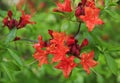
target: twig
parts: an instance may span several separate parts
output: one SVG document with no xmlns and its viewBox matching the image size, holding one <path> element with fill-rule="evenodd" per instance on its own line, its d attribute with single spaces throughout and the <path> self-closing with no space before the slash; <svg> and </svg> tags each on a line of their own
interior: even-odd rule
<svg viewBox="0 0 120 83">
<path fill-rule="evenodd" d="M 77 36 L 80 31 L 81 26 L 81 22 L 79 22 L 78 30 L 77 31 L 75 35 L 75 38 Z"/>
<path fill-rule="evenodd" d="M 28 64 L 27 66 L 29 66 L 37 62 L 39 60 L 34 60 L 34 61 Z"/>
<path fill-rule="evenodd" d="M 25 39 L 21 39 L 19 40 L 27 41 L 35 43 L 38 43 L 38 41 L 36 40 Z"/>
</svg>

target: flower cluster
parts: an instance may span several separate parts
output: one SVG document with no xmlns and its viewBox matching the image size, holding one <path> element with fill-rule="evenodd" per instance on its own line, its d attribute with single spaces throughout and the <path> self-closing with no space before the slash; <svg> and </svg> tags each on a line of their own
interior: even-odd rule
<svg viewBox="0 0 120 83">
<path fill-rule="evenodd" d="M 29 15 L 25 15 L 24 11 L 22 11 L 22 15 L 19 20 L 20 21 L 18 21 L 12 17 L 13 15 L 12 11 L 8 11 L 8 16 L 3 19 L 3 23 L 5 27 L 6 25 L 10 30 L 14 28 L 15 28 L 19 29 L 24 27 L 28 24 L 35 24 L 35 22 L 31 22 L 30 20 L 31 16 Z"/>
<path fill-rule="evenodd" d="M 94 51 L 91 51 L 91 52 L 87 54 L 88 53 L 83 53 L 80 57 L 80 52 L 82 48 L 88 45 L 88 40 L 86 39 L 84 39 L 82 43 L 80 45 L 78 44 L 76 39 L 72 36 L 67 35 L 63 32 L 57 32 L 50 30 L 49 29 L 49 33 L 52 38 L 47 42 L 43 41 L 41 36 L 38 37 L 39 43 L 35 44 L 34 47 L 36 50 L 34 54 L 34 58 L 39 61 L 39 66 L 42 66 L 43 64 L 47 64 L 49 63 L 48 59 L 48 55 L 51 54 L 53 55 L 52 62 L 51 60 L 52 63 L 57 62 L 59 63 L 55 66 L 55 68 L 60 69 L 62 70 L 65 77 L 68 78 L 73 68 L 74 68 L 81 64 L 83 67 L 85 71 L 87 71 L 88 75 L 90 72 L 90 67 L 93 67 L 97 65 L 97 62 L 93 60 L 94 56 Z M 74 59 L 76 58 L 80 59 L 81 62 L 79 64 L 74 62 Z"/>
<path fill-rule="evenodd" d="M 66 78 L 68 78 L 72 70 L 76 67 L 80 65 L 82 66 L 85 71 L 89 74 L 90 74 L 90 68 L 96 66 L 97 64 L 97 63 L 94 59 L 94 51 L 92 50 L 91 52 L 87 53 L 85 52 L 81 53 L 81 51 L 84 47 L 88 45 L 88 39 L 83 39 L 82 43 L 80 44 L 78 44 L 78 40 L 76 38 L 75 40 L 76 33 L 75 36 L 67 35 L 63 32 L 59 32 L 50 30 L 48 32 L 51 37 L 52 38 L 48 41 L 43 41 L 42 36 L 38 36 L 38 43 L 34 44 L 35 52 L 33 55 L 33 57 L 40 63 L 38 64 L 40 67 L 44 64 L 49 64 L 49 63 L 53 64 L 56 63 L 58 64 L 54 67 L 61 70 Z M 77 9 L 72 9 L 71 0 L 64 0 L 64 2 L 62 3 L 58 1 L 57 3 L 56 1 L 57 6 L 58 7 L 53 10 L 56 12 L 67 12 L 65 15 L 75 10 L 75 16 L 79 22 L 79 28 L 77 33 L 77 35 L 80 30 L 80 24 L 84 22 L 88 28 L 88 31 L 92 31 L 94 29 L 95 25 L 99 24 L 103 24 L 103 22 L 99 17 L 100 9 L 95 6 L 95 1 L 93 0 L 81 0 L 76 8 Z M 22 15 L 19 20 L 14 19 L 12 11 L 8 11 L 7 17 L 4 18 L 3 21 L 4 26 L 7 26 L 10 30 L 14 28 L 20 29 L 24 27 L 28 24 L 35 24 L 35 22 L 30 21 L 31 16 L 24 13 L 24 11 L 22 11 Z M 51 61 L 47 60 L 49 59 L 49 54 L 53 55 Z M 19 40 L 21 39 L 19 37 L 15 37 L 14 41 Z M 78 63 L 75 62 L 75 58 L 78 58 L 80 62 Z"/>
<path fill-rule="evenodd" d="M 100 25 L 105 23 L 99 18 L 100 9 L 95 6 L 95 0 L 81 0 L 81 3 L 80 1 L 77 7 L 76 6 L 75 15 L 76 17 L 86 23 L 87 28 L 88 26 L 88 31 L 92 31 L 94 29 L 95 25 L 100 24 Z M 66 1 L 62 4 L 58 2 L 57 4 L 58 8 L 57 9 L 53 9 L 56 10 L 64 12 L 72 12 L 71 1 L 69 0 L 64 0 Z"/>
</svg>

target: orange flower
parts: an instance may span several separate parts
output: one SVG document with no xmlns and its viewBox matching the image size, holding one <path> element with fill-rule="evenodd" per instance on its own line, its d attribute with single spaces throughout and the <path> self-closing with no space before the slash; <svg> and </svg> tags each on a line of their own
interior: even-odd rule
<svg viewBox="0 0 120 83">
<path fill-rule="evenodd" d="M 67 12 L 72 12 L 71 3 L 71 1 L 69 0 L 64 0 L 64 3 L 57 2 L 56 5 L 57 3 L 58 8 L 55 8 L 54 11 L 58 11 Z"/>
<path fill-rule="evenodd" d="M 65 57 L 67 52 L 69 49 L 65 44 L 66 40 L 66 36 L 65 33 L 60 32 L 62 33 L 55 32 L 51 31 L 53 32 L 49 31 L 50 34 L 52 37 L 51 41 L 50 39 L 50 44 L 47 48 L 47 52 L 48 50 L 50 54 L 53 54 L 54 58 L 53 56 L 52 62 L 56 62 L 61 60 Z M 52 33 L 50 33 L 50 32 L 51 32 Z"/>
<path fill-rule="evenodd" d="M 52 60 L 51 62 L 53 63 L 54 62 L 58 62 L 57 66 L 55 66 L 55 68 L 60 69 L 62 70 L 65 77 L 66 78 L 68 78 L 73 68 L 75 68 L 77 65 L 78 64 L 74 62 L 74 57 L 75 57 L 81 60 L 80 65 L 81 63 L 85 71 L 89 74 L 90 72 L 89 68 L 92 67 L 96 66 L 97 64 L 97 62 L 93 60 L 94 56 L 94 51 L 91 52 L 87 54 L 85 53 L 83 53 L 81 57 L 79 56 L 80 54 L 81 49 L 86 46 L 88 45 L 88 40 L 86 39 L 84 39 L 82 43 L 80 45 L 76 43 L 79 42 L 72 36 L 68 36 L 63 32 L 57 32 L 50 30 L 49 29 L 49 34 L 50 34 L 52 38 L 47 42 L 45 42 L 43 41 L 41 36 L 38 37 L 39 43 L 35 44 L 34 46 L 35 50 L 36 50 L 34 54 L 34 58 L 39 61 L 39 66 L 42 66 L 44 64 L 48 64 L 48 54 L 52 54 L 53 55 Z"/>
<path fill-rule="evenodd" d="M 78 19 L 79 17 L 84 23 L 85 21 L 87 28 L 88 26 L 88 31 L 92 31 L 95 26 L 95 25 L 99 24 L 103 24 L 104 23 L 99 17 L 100 10 L 101 9 L 97 8 L 96 9 L 95 2 L 94 0 L 81 0 L 83 1 L 79 3 L 75 11 L 75 15 Z"/>
<path fill-rule="evenodd" d="M 22 28 L 26 26 L 28 24 L 35 24 L 35 22 L 31 22 L 30 19 L 31 19 L 31 15 L 26 14 L 26 16 L 23 10 L 22 12 L 22 16 L 20 17 L 19 24 L 18 28 Z"/>
<path fill-rule="evenodd" d="M 75 55 L 73 56 L 79 57 L 80 53 L 82 48 L 88 45 L 88 40 L 86 39 L 85 38 L 79 46 L 78 42 L 74 37 L 70 36 L 69 36 L 67 40 L 67 44 L 69 48 L 69 51 L 66 53 L 70 54 Z"/>
<path fill-rule="evenodd" d="M 89 7 L 85 7 L 85 15 L 80 16 L 80 17 L 86 24 L 88 28 L 88 31 L 92 31 L 96 24 L 103 24 L 104 22 L 99 18 L 99 14 L 100 10 L 98 8 L 94 8 L 94 9 Z"/>
<path fill-rule="evenodd" d="M 18 26 L 18 21 L 12 17 L 13 15 L 12 11 L 10 9 L 7 14 L 7 17 L 4 18 L 2 22 L 3 22 L 5 28 L 6 25 L 10 30 L 13 29 L 13 28 Z"/>
<path fill-rule="evenodd" d="M 81 62 L 80 63 L 83 67 L 85 71 L 89 74 L 90 74 L 90 67 L 93 67 L 97 65 L 98 64 L 94 59 L 93 61 L 94 55 L 94 51 L 90 51 L 92 52 L 87 53 L 89 54 L 83 53 L 81 57 Z"/>
<path fill-rule="evenodd" d="M 35 24 L 35 22 L 31 22 L 30 20 L 31 16 L 27 14 L 25 15 L 24 11 L 22 11 L 22 15 L 19 20 L 17 20 L 13 18 L 13 14 L 11 10 L 8 11 L 8 16 L 3 19 L 3 23 L 5 27 L 6 26 L 10 29 L 16 28 L 19 29 L 24 27 L 28 24 Z"/>
<path fill-rule="evenodd" d="M 68 78 L 70 73 L 71 73 L 72 69 L 78 65 L 75 63 L 74 62 L 74 56 L 69 56 L 71 57 L 65 58 L 62 60 L 61 61 L 56 67 L 57 69 L 61 69 L 62 70 L 65 77 Z"/>
<path fill-rule="evenodd" d="M 45 43 L 42 41 L 42 37 L 40 36 L 37 38 L 39 39 L 39 43 L 34 45 L 34 47 L 36 50 L 36 52 L 34 54 L 34 58 L 39 61 L 39 64 L 40 68 L 43 64 L 48 64 L 47 56 L 48 54 L 46 50 L 43 50 L 44 46 Z"/>
</svg>

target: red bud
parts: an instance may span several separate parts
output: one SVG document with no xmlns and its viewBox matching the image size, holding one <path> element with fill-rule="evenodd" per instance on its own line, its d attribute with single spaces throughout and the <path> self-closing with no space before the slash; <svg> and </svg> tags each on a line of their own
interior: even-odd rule
<svg viewBox="0 0 120 83">
<path fill-rule="evenodd" d="M 48 34 L 49 33 L 51 37 L 53 37 L 52 33 L 54 32 L 52 30 L 48 30 Z"/>
<path fill-rule="evenodd" d="M 9 16 L 11 20 L 12 17 L 12 11 L 10 9 L 8 12 L 8 16 Z"/>
</svg>

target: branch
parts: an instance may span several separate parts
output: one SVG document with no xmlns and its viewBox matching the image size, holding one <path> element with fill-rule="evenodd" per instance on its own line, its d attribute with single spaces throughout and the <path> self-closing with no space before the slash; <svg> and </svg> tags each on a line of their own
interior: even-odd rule
<svg viewBox="0 0 120 83">
<path fill-rule="evenodd" d="M 78 29 L 75 35 L 75 37 L 79 34 L 81 26 L 82 23 L 80 21 L 79 24 Z"/>
</svg>

